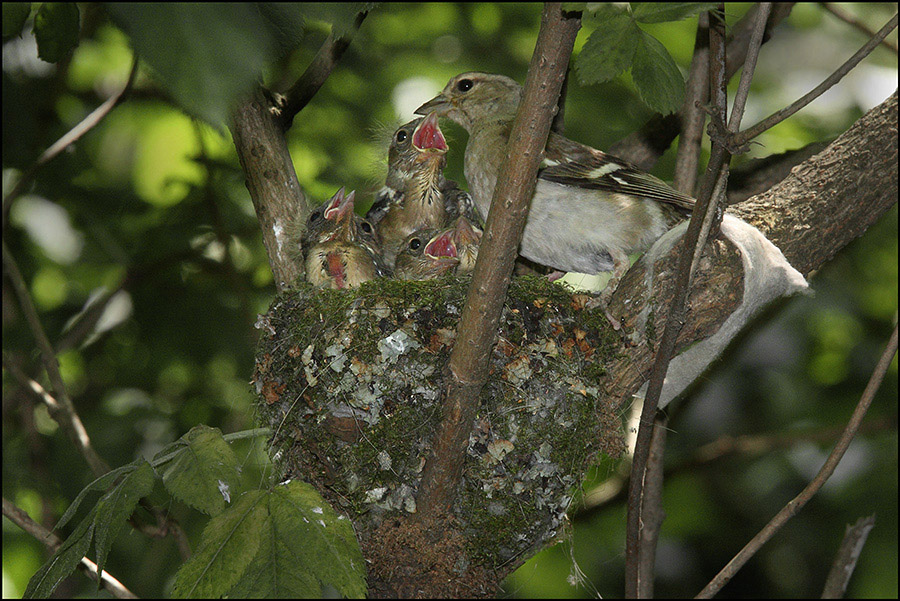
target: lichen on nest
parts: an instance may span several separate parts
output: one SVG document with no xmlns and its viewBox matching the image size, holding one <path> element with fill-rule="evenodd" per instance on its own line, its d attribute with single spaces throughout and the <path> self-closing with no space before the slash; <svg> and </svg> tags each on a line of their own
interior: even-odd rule
<svg viewBox="0 0 900 601">
<path fill-rule="evenodd" d="M 260 420 L 273 428 L 275 458 L 287 475 L 311 481 L 333 504 L 354 516 L 358 530 L 376 528 L 388 512 L 416 512 L 416 492 L 439 419 L 444 375 L 470 278 L 449 278 L 417 282 L 378 279 L 351 290 L 317 290 L 304 283 L 278 296 L 256 326 L 262 330 L 254 376 Z M 614 400 L 602 398 L 597 379 L 617 342 L 600 309 L 585 309 L 586 295 L 574 294 L 544 278 L 525 276 L 512 279 L 491 358 L 490 374 L 480 397 L 480 408 L 469 440 L 467 461 L 454 512 L 468 542 L 471 559 L 495 567 L 538 549 L 559 533 L 575 486 L 597 454 L 618 455 L 623 449 L 620 411 Z"/>
</svg>

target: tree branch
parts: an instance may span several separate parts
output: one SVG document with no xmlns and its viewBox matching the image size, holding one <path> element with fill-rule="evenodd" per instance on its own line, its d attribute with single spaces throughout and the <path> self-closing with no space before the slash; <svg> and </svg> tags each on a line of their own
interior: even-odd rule
<svg viewBox="0 0 900 601">
<path fill-rule="evenodd" d="M 58 359 L 40 322 L 26 285 L 15 261 L 4 242 L 2 246 L 2 255 L 4 270 L 11 283 L 40 352 L 41 358 L 51 384 L 55 397 L 59 401 L 54 405 L 48 405 L 57 420 L 67 432 L 95 475 L 99 476 L 109 471 L 109 467 L 93 448 L 87 432 L 69 396 L 59 369 Z M 5 362 L 11 367 L 11 362 Z"/>
<path fill-rule="evenodd" d="M 854 524 L 846 527 L 845 534 L 825 583 L 822 598 L 843 598 L 850 580 L 868 536 L 875 523 L 875 514 L 867 517 L 861 518 Z"/>
<path fill-rule="evenodd" d="M 834 3 L 824 2 L 819 3 L 825 10 L 844 22 L 852 26 L 863 33 L 870 38 L 876 35 L 871 29 L 853 16 L 842 11 Z M 898 54 L 898 49 L 897 45 L 883 38 L 881 45 L 892 51 L 894 54 Z"/>
<path fill-rule="evenodd" d="M 56 535 L 31 519 L 27 514 L 4 497 L 2 501 L 2 507 L 3 515 L 48 547 L 53 552 L 63 543 Z M 99 577 L 100 585 L 107 590 L 116 598 L 129 599 L 139 598 L 105 570 Z M 98 574 L 97 565 L 86 557 L 82 557 L 78 567 L 94 581 L 98 581 Z"/>
<path fill-rule="evenodd" d="M 717 575 L 696 597 L 701 598 L 712 598 L 754 554 L 766 542 L 792 517 L 798 513 L 829 478 L 846 451 L 862 421 L 896 353 L 898 345 L 898 327 L 895 325 L 892 335 L 842 435 L 816 477 L 765 526 Z"/>
<path fill-rule="evenodd" d="M 288 234 L 296 222 L 305 223 L 310 209 L 308 202 L 295 173 L 282 128 L 277 117 L 278 111 L 260 90 L 256 90 L 250 98 L 241 103 L 233 113 L 231 127 L 234 143 L 263 235 L 263 240 L 274 276 L 277 290 L 281 292 L 291 286 L 295 280 L 303 274 L 302 266 L 294 258 L 288 247 L 289 241 Z"/>
<path fill-rule="evenodd" d="M 42 153 L 32 166 L 27 169 L 10 192 L 2 200 L 2 224 L 4 229 L 11 204 L 21 194 L 34 178 L 39 170 L 102 121 L 119 103 L 125 99 L 134 82 L 138 67 L 138 58 L 135 54 L 130 73 L 125 85 L 121 91 L 108 99 Z"/>
<path fill-rule="evenodd" d="M 878 45 L 897 25 L 899 15 L 895 14 L 880 31 L 833 73 L 815 88 L 789 106 L 779 111 L 736 135 L 732 137 L 731 144 L 741 146 L 772 127 L 791 116 L 806 106 L 841 80 L 852 69 L 875 49 Z"/>
<path fill-rule="evenodd" d="M 349 45 L 367 15 L 367 11 L 361 11 L 357 16 L 352 27 L 341 38 L 335 39 L 333 32 L 329 34 L 310 64 L 300 77 L 285 94 L 285 99 L 281 110 L 280 121 L 283 130 L 287 131 L 291 126 L 294 118 L 309 102 L 323 85 Z"/>
<path fill-rule="evenodd" d="M 442 420 L 433 442 L 433 454 L 426 462 L 417 500 L 422 519 L 443 514 L 452 504 L 466 454 L 466 447 L 478 403 L 478 395 L 486 379 L 490 353 L 495 341 L 498 322 L 524 227 L 529 205 L 536 183 L 536 174 L 549 133 L 551 121 L 580 23 L 580 16 L 563 15 L 561 3 L 546 3 L 536 44 L 526 81 L 523 100 L 513 124 L 506 158 L 500 172 L 466 303 L 461 316 L 457 336 L 448 366 L 449 382 L 443 403 Z"/>
</svg>

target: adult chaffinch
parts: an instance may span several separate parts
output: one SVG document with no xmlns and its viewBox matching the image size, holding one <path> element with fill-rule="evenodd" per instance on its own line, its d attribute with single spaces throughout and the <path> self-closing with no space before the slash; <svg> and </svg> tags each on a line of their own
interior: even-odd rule
<svg viewBox="0 0 900 601">
<path fill-rule="evenodd" d="M 459 188 L 456 183 L 443 177 L 443 173 L 448 145 L 439 127 L 436 114 L 418 118 L 399 127 L 394 134 L 389 150 L 388 173 L 384 187 L 376 194 L 376 199 L 366 216 L 375 225 L 382 240 L 386 263 L 392 264 L 397 253 L 409 235 L 421 229 L 440 228 L 463 213 L 475 221 L 474 205 L 470 196 Z"/>
<path fill-rule="evenodd" d="M 433 279 L 451 271 L 457 274 L 470 272 L 474 267 L 483 231 L 471 224 L 465 216 L 459 216 L 453 226 L 440 230 L 424 229 L 409 235 L 396 257 L 395 276 L 400 279 L 412 280 Z"/>
<path fill-rule="evenodd" d="M 317 287 L 329 287 L 337 289 L 352 287 L 381 275 L 386 275 L 388 271 L 380 256 L 380 240 L 372 224 L 354 213 L 355 191 L 346 195 L 342 186 L 333 197 L 312 211 L 308 219 L 303 244 L 305 251 L 305 268 L 307 280 Z"/>
<path fill-rule="evenodd" d="M 613 270 L 613 276 L 603 296 L 607 299 L 629 266 L 628 254 L 648 249 L 654 241 L 692 209 L 695 199 L 673 189 L 657 178 L 615 157 L 551 132 L 544 153 L 519 252 L 528 259 L 558 270 L 593 274 Z M 465 153 L 464 168 L 469 189 L 480 212 L 487 215 L 499 171 L 505 155 L 514 118 L 523 95 L 523 89 L 516 81 L 502 75 L 468 72 L 453 77 L 440 94 L 417 109 L 416 114 L 436 113 L 449 118 L 464 127 L 470 133 Z"/>
</svg>

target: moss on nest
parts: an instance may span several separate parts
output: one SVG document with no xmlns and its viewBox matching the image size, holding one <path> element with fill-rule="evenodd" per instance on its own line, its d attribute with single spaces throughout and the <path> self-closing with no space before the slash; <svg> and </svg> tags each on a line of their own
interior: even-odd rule
<svg viewBox="0 0 900 601">
<path fill-rule="evenodd" d="M 433 434 L 439 422 L 443 369 L 449 357 L 470 278 L 449 278 L 418 282 L 376 280 L 351 290 L 316 290 L 306 284 L 278 296 L 256 326 L 262 330 L 255 375 L 260 420 L 273 428 L 276 459 L 287 475 L 312 481 L 332 503 L 357 517 L 357 527 L 365 531 L 377 527 L 388 512 L 415 512 L 415 496 Z M 453 510 L 465 536 L 471 558 L 487 566 L 497 566 L 538 549 L 560 532 L 573 490 L 596 454 L 618 455 L 623 449 L 621 424 L 614 401 L 602 398 L 597 381 L 617 342 L 600 309 L 585 309 L 586 295 L 574 294 L 542 277 L 523 276 L 512 280 L 473 433 L 470 437 L 464 480 Z"/>
</svg>

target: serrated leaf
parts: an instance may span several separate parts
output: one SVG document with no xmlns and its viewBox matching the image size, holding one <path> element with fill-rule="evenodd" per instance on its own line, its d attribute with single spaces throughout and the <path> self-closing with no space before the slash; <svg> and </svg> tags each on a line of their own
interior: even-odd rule
<svg viewBox="0 0 900 601">
<path fill-rule="evenodd" d="M 37 42 L 39 58 L 50 63 L 55 63 L 63 58 L 78 44 L 80 28 L 79 10 L 75 2 L 58 3 L 52 2 L 46 2 L 41 4 L 36 14 L 34 22 L 34 34 Z"/>
<path fill-rule="evenodd" d="M 692 16 L 701 12 L 715 9 L 719 3 L 653 3 L 647 2 L 645 3 L 633 3 L 633 14 L 635 19 L 640 22 L 647 23 L 653 23 L 674 21 L 678 21 Z"/>
<path fill-rule="evenodd" d="M 282 536 L 274 536 L 272 532 L 272 519 L 267 519 L 260 536 L 261 540 L 257 553 L 244 575 L 228 593 L 229 598 L 321 598 L 321 586 L 315 577 L 301 566 L 292 555 L 292 550 L 284 541 Z"/>
<path fill-rule="evenodd" d="M 75 513 L 80 504 L 88 493 L 92 491 L 104 490 L 111 486 L 118 477 L 135 469 L 137 465 L 133 463 L 112 470 L 96 479 L 86 486 L 76 497 L 69 506 L 54 528 L 56 530 L 63 528 Z"/>
<path fill-rule="evenodd" d="M 642 32 L 641 41 L 636 48 L 632 70 L 632 77 L 639 94 L 644 102 L 652 109 L 662 114 L 668 114 L 677 111 L 683 103 L 684 91 L 684 80 L 675 62 L 662 44 L 651 35 Z"/>
<path fill-rule="evenodd" d="M 576 61 L 576 71 L 582 84 L 587 85 L 605 82 L 618 75 L 631 65 L 641 32 L 629 16 L 622 12 L 604 21 L 591 35 L 581 50 Z"/>
<path fill-rule="evenodd" d="M 12 37 L 19 35 L 31 11 L 31 3 L 27 2 L 2 2 L 2 35 L 4 41 Z"/>
<path fill-rule="evenodd" d="M 46 598 L 50 596 L 64 578 L 73 572 L 87 552 L 92 539 L 94 524 L 94 513 L 92 509 L 92 513 L 83 519 L 72 534 L 68 537 L 51 557 L 31 578 L 24 593 L 22 598 Z"/>
<path fill-rule="evenodd" d="M 153 462 L 162 475 L 163 483 L 169 492 L 187 504 L 212 516 L 220 514 L 236 491 L 239 480 L 238 459 L 218 429 L 201 425 L 193 428 L 176 442 L 168 446 L 158 453 Z"/>
<path fill-rule="evenodd" d="M 100 499 L 96 507 L 94 531 L 98 571 L 102 570 L 111 545 L 122 528 L 135 509 L 139 500 L 143 497 L 149 495 L 153 488 L 155 477 L 153 469 L 147 461 L 141 460 L 137 467 L 123 478 L 116 486 Z"/>
<path fill-rule="evenodd" d="M 256 490 L 245 493 L 228 509 L 212 519 L 204 530 L 199 547 L 195 553 L 177 572 L 171 595 L 176 598 L 198 598 L 221 597 L 237 584 L 258 552 L 264 531 L 268 513 L 266 502 L 269 492 Z"/>
<path fill-rule="evenodd" d="M 365 564 L 350 521 L 336 513 L 311 485 L 298 481 L 292 481 L 274 488 L 268 499 L 270 541 L 261 547 L 260 552 L 264 557 L 254 559 L 255 571 L 251 574 L 252 586 L 242 580 L 237 589 L 231 591 L 230 596 L 256 595 L 272 597 L 321 597 L 323 586 L 331 587 L 347 598 L 362 598 L 366 595 Z"/>
<path fill-rule="evenodd" d="M 185 109 L 217 126 L 227 121 L 231 110 L 238 98 L 250 91 L 256 83 L 265 63 L 276 56 L 277 45 L 271 32 L 255 7 L 250 4 L 234 3 L 133 3 L 111 3 L 107 5 L 111 17 L 130 37 L 135 50 L 153 69 L 159 81 Z"/>
</svg>

